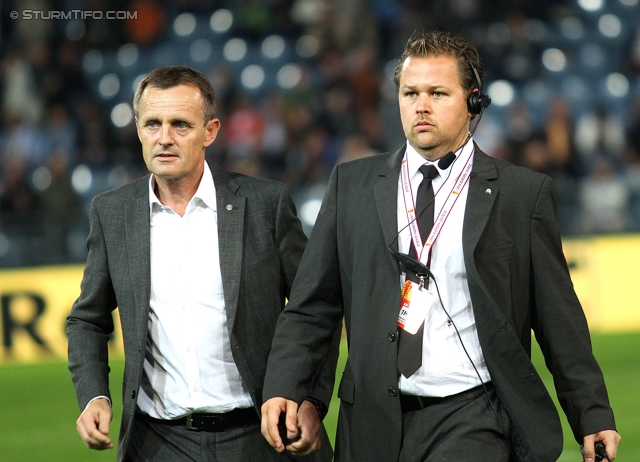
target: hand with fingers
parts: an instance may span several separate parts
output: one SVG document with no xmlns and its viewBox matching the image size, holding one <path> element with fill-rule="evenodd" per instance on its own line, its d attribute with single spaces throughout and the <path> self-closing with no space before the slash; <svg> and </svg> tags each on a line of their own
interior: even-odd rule
<svg viewBox="0 0 640 462">
<path fill-rule="evenodd" d="M 621 438 L 619 434 L 613 430 L 605 430 L 584 437 L 581 447 L 581 451 L 583 455 L 583 462 L 596 462 L 605 461 L 612 462 L 616 459 L 618 446 Z"/>
<path fill-rule="evenodd" d="M 109 401 L 104 398 L 98 398 L 88 404 L 76 422 L 77 430 L 86 446 L 91 449 L 102 450 L 113 448 L 113 444 L 110 438 L 108 437 L 110 424 L 113 414 Z"/>
<path fill-rule="evenodd" d="M 298 418 L 297 416 L 298 406 L 295 401 L 281 397 L 275 397 L 266 401 L 261 408 L 262 414 L 261 431 L 267 442 L 279 452 L 285 451 L 285 444 L 280 434 L 279 424 L 282 414 L 285 414 L 284 423 L 284 431 L 286 431 L 286 438 L 292 441 L 298 437 Z"/>
<path fill-rule="evenodd" d="M 297 413 L 297 423 L 298 431 L 296 437 L 297 439 L 286 446 L 286 449 L 293 454 L 300 456 L 308 455 L 320 449 L 321 445 L 322 423 L 316 409 L 315 405 L 310 402 L 305 400 L 301 405 Z"/>
</svg>

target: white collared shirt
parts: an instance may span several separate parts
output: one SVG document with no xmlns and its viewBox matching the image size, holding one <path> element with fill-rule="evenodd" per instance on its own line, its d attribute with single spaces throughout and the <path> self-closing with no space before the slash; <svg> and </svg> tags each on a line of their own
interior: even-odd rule
<svg viewBox="0 0 640 462">
<path fill-rule="evenodd" d="M 468 285 L 462 245 L 462 232 L 469 183 L 463 188 L 433 246 L 430 267 L 437 283 L 430 281 L 428 290 L 437 298 L 436 283 L 445 308 L 457 327 L 466 348 L 482 379 L 478 377 L 456 333 L 440 303 L 429 311 L 425 320 L 422 366 L 410 379 L 400 375 L 399 385 L 402 393 L 437 397 L 448 396 L 473 388 L 490 379 L 478 338 Z M 432 181 L 435 197 L 435 216 L 439 213 L 454 183 L 464 166 L 461 162 L 455 161 L 447 170 L 441 170 L 435 162 L 440 175 Z M 399 252 L 409 253 L 411 240 L 401 181 L 399 177 L 398 192 L 398 230 L 403 230 L 398 237 Z M 406 152 L 411 189 L 415 197 L 423 176 L 419 171 L 420 165 L 429 164 L 407 141 Z M 463 153 L 474 148 L 471 138 L 464 148 Z M 401 287 L 405 280 L 404 272 L 400 279 Z M 428 231 L 420 230 L 426 235 Z"/>
<path fill-rule="evenodd" d="M 237 408 L 245 408 L 254 405 L 243 383 L 231 353 L 219 257 L 216 196 L 215 187 L 210 169 L 205 162 L 205 170 L 197 191 L 188 204 L 183 217 L 160 203 L 154 192 L 155 180 L 152 175 L 149 185 L 151 236 L 151 290 L 148 334 L 143 376 L 137 403 L 140 410 L 155 418 L 172 419 L 194 412 L 224 412 Z"/>
</svg>

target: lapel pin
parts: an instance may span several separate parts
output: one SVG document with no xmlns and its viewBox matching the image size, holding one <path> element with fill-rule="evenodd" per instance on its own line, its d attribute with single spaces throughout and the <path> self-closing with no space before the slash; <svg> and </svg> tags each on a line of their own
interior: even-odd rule
<svg viewBox="0 0 640 462">
<path fill-rule="evenodd" d="M 231 211 L 233 209 L 233 205 L 229 204 L 226 205 L 226 210 Z"/>
<path fill-rule="evenodd" d="M 489 188 L 488 187 L 485 191 L 485 193 L 490 195 L 491 193 L 492 195 L 492 190 Z"/>
</svg>

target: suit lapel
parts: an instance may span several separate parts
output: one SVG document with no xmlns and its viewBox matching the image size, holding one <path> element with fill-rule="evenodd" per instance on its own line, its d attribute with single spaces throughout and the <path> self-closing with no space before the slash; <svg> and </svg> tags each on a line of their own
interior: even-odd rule
<svg viewBox="0 0 640 462">
<path fill-rule="evenodd" d="M 497 182 L 498 174 L 495 166 L 489 157 L 476 147 L 474 157 L 472 171 L 469 182 L 469 188 L 465 212 L 463 231 L 463 249 L 467 271 L 475 271 L 475 264 L 471 265 L 475 249 L 485 228 L 498 193 L 499 188 Z"/>
<path fill-rule="evenodd" d="M 136 306 L 145 307 L 144 312 L 136 312 L 139 338 L 143 346 L 145 346 L 148 324 L 150 293 L 151 289 L 150 272 L 150 216 L 148 186 L 149 174 L 136 183 L 132 200 L 125 203 L 126 255 L 128 255 L 129 269 Z"/>
<path fill-rule="evenodd" d="M 391 245 L 393 249 L 398 250 L 397 236 L 398 232 L 397 215 L 398 181 L 401 163 L 405 150 L 405 146 L 387 158 L 384 164 L 382 164 L 377 176 L 382 179 L 374 185 L 374 193 L 377 210 L 385 242 Z M 393 263 L 395 269 L 399 272 L 399 266 L 397 260 L 388 254 Z"/>
<path fill-rule="evenodd" d="M 242 274 L 242 264 L 244 253 L 244 232 L 245 224 L 246 196 L 236 195 L 240 186 L 231 176 L 228 172 L 210 163 L 216 189 L 219 254 L 228 327 L 228 331 L 231 335 L 233 330 L 238 303 L 240 285 Z"/>
</svg>

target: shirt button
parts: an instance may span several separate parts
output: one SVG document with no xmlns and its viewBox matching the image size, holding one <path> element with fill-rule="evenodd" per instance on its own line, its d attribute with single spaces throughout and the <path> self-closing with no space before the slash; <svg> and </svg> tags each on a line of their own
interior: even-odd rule
<svg viewBox="0 0 640 462">
<path fill-rule="evenodd" d="M 194 392 L 198 392 L 200 391 L 200 387 L 198 386 L 194 386 L 193 389 Z"/>
<path fill-rule="evenodd" d="M 394 387 L 389 387 L 388 390 L 389 394 L 393 397 L 396 397 L 398 393 L 396 388 Z"/>
<path fill-rule="evenodd" d="M 389 332 L 388 335 L 388 340 L 391 342 L 395 342 L 396 338 L 396 334 L 392 332 Z"/>
<path fill-rule="evenodd" d="M 186 346 L 186 351 L 191 351 L 191 346 Z"/>
</svg>

